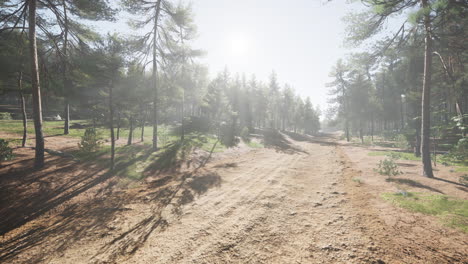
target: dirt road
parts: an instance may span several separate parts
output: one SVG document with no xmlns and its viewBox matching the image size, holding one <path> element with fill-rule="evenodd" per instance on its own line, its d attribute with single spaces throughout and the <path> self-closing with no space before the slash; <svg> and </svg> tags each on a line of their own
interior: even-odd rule
<svg viewBox="0 0 468 264">
<path fill-rule="evenodd" d="M 152 233 L 145 244 L 130 258 L 119 259 L 131 263 L 331 263 L 348 263 L 356 260 L 372 262 L 375 249 L 374 243 L 360 231 L 361 224 L 356 216 L 356 212 L 350 203 L 344 186 L 343 169 L 344 164 L 338 157 L 335 146 L 326 144 L 314 144 L 294 141 L 295 147 L 286 149 L 267 149 L 255 150 L 243 155 L 211 165 L 210 170 L 220 176 L 222 180 L 220 186 L 211 190 L 183 208 L 181 217 L 172 217 L 169 208 L 164 212 L 168 225 L 164 231 Z"/>
<path fill-rule="evenodd" d="M 188 173 L 159 175 L 147 178 L 141 186 L 125 190 L 117 188 L 118 181 L 102 172 L 91 172 L 82 176 L 78 173 L 71 178 L 78 183 L 65 185 L 80 189 L 66 203 L 6 234 L 0 241 L 0 262 L 15 263 L 244 263 L 464 263 L 468 252 L 467 239 L 459 232 L 439 228 L 437 223 L 430 225 L 409 213 L 400 210 L 393 217 L 399 220 L 389 222 L 381 217 L 396 209 L 369 191 L 366 186 L 357 186 L 351 179 L 361 175 L 344 152 L 345 148 L 329 138 L 307 138 L 296 135 L 283 135 L 268 148 L 235 150 L 221 155 L 204 167 Z M 412 229 L 402 229 L 399 223 L 411 222 Z M 53 182 L 63 178 L 61 174 L 57 174 Z"/>
</svg>

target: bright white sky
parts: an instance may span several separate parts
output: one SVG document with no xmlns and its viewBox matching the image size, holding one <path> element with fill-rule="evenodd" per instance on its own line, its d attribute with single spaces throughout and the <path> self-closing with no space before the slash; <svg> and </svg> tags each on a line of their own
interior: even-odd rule
<svg viewBox="0 0 468 264">
<path fill-rule="evenodd" d="M 289 83 L 304 98 L 309 96 L 314 105 L 319 105 L 322 110 L 326 109 L 327 93 L 326 83 L 330 81 L 328 74 L 332 66 L 349 51 L 342 47 L 345 28 L 342 17 L 351 11 L 356 11 L 362 8 L 362 4 L 358 0 L 351 4 L 344 0 L 292 0 L 288 1 L 280 0 L 192 0 L 192 4 L 199 35 L 193 46 L 205 51 L 206 55 L 200 60 L 207 65 L 213 78 L 227 66 L 231 73 L 245 73 L 249 79 L 251 74 L 255 74 L 258 80 L 266 82 L 273 69 L 277 74 L 280 84 Z M 122 20 L 115 24 L 101 23 L 101 28 L 108 31 L 129 32 Z"/>
<path fill-rule="evenodd" d="M 314 105 L 319 105 L 323 111 L 326 107 L 327 97 L 327 89 L 324 84 L 330 81 L 328 74 L 334 63 L 348 51 L 342 47 L 345 26 L 341 18 L 349 12 L 361 8 L 361 3 L 346 4 L 345 0 L 336 0 L 329 2 L 325 0 L 293 0 L 289 1 L 273 0 L 196 0 L 192 2 L 195 15 L 195 21 L 198 26 L 199 38 L 195 43 L 197 47 L 204 49 L 208 54 L 201 60 L 209 66 L 210 72 L 213 76 L 227 66 L 229 71 L 256 75 L 258 80 L 266 81 L 273 70 L 277 73 L 280 84 L 289 83 L 304 98 L 309 96 Z"/>
</svg>

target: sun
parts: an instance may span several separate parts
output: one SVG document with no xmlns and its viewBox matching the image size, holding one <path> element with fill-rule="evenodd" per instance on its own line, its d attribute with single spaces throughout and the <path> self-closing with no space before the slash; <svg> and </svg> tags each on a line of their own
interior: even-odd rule
<svg viewBox="0 0 468 264">
<path fill-rule="evenodd" d="M 237 34 L 232 36 L 229 38 L 229 49 L 231 54 L 235 56 L 246 56 L 248 53 L 250 44 L 248 38 L 241 34 Z"/>
</svg>

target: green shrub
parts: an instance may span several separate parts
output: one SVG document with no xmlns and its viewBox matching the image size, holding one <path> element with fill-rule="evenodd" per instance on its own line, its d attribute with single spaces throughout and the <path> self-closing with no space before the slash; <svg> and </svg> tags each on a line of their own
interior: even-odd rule
<svg viewBox="0 0 468 264">
<path fill-rule="evenodd" d="M 250 134 L 249 129 L 246 127 L 244 127 L 241 131 L 240 135 L 242 139 L 246 142 L 249 142 L 250 140 L 250 136 L 249 138 Z"/>
<path fill-rule="evenodd" d="M 383 131 L 382 135 L 385 140 L 394 141 L 396 140 L 397 135 L 398 135 L 396 131 Z"/>
<path fill-rule="evenodd" d="M 391 176 L 395 176 L 401 174 L 402 174 L 402 172 L 398 170 L 398 165 L 395 163 L 394 158 L 390 157 L 391 158 L 385 158 L 385 159 L 380 161 L 378 165 L 378 169 L 376 170 L 380 175 Z"/>
<path fill-rule="evenodd" d="M 165 147 L 169 142 L 169 138 L 170 130 L 167 126 L 160 126 L 158 129 L 158 143 L 159 143 L 161 147 Z"/>
<path fill-rule="evenodd" d="M 458 142 L 450 151 L 448 154 L 446 154 L 444 158 L 448 161 L 455 162 L 466 162 L 468 159 L 468 138 L 463 138 L 458 141 Z"/>
<path fill-rule="evenodd" d="M 0 161 L 5 161 L 10 160 L 14 157 L 12 148 L 11 148 L 7 145 L 9 144 L 6 140 L 2 139 L 0 139 Z"/>
<path fill-rule="evenodd" d="M 80 143 L 78 143 L 78 148 L 79 146 L 80 151 L 87 153 L 95 152 L 96 151 L 100 148 L 101 144 L 99 140 L 98 134 L 94 128 L 87 128 L 85 131 L 84 135 L 83 135 Z"/>
<path fill-rule="evenodd" d="M 460 176 L 459 181 L 460 183 L 466 186 L 468 186 L 468 174 L 463 174 L 465 175 Z"/>
<path fill-rule="evenodd" d="M 12 117 L 11 113 L 5 112 L 0 112 L 0 120 L 12 120 Z"/>
<path fill-rule="evenodd" d="M 410 145 L 407 138 L 404 134 L 398 134 L 395 139 L 396 139 L 396 146 L 401 149 L 408 150 L 406 149 L 410 149 Z"/>
</svg>

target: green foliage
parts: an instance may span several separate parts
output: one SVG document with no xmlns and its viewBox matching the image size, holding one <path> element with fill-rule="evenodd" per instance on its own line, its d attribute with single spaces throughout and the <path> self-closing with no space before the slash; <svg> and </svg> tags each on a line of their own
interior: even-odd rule
<svg viewBox="0 0 468 264">
<path fill-rule="evenodd" d="M 12 120 L 12 117 L 11 113 L 5 112 L 0 112 L 0 120 Z"/>
<path fill-rule="evenodd" d="M 359 185 L 362 184 L 362 180 L 358 178 L 352 178 L 352 181 L 358 183 Z"/>
<path fill-rule="evenodd" d="M 405 194 L 399 193 L 386 193 L 382 195 L 384 199 L 389 201 L 403 208 L 424 214 L 437 216 L 445 225 L 460 229 L 465 232 L 468 232 L 468 201 L 463 199 L 458 199 L 443 195 L 434 195 L 422 193 L 413 193 L 409 192 Z"/>
<path fill-rule="evenodd" d="M 389 158 L 385 158 L 385 159 L 380 161 L 378 165 L 378 169 L 376 169 L 376 173 L 377 171 L 380 175 L 391 176 L 395 176 L 403 173 L 399 170 L 398 171 L 398 166 L 395 162 L 393 157 Z"/>
<path fill-rule="evenodd" d="M 251 141 L 247 142 L 247 145 L 252 148 L 264 148 L 264 144 L 258 141 L 254 140 L 249 140 Z"/>
<path fill-rule="evenodd" d="M 236 132 L 232 124 L 225 123 L 223 122 L 220 127 L 220 140 L 223 145 L 230 147 L 236 146 L 239 142 L 239 138 L 236 136 Z"/>
<path fill-rule="evenodd" d="M 101 144 L 97 131 L 93 128 L 87 128 L 85 131 L 80 143 L 78 143 L 78 146 L 81 152 L 86 153 L 90 153 L 95 152 L 100 149 Z"/>
<path fill-rule="evenodd" d="M 402 134 L 398 134 L 395 139 L 396 141 L 396 147 L 400 149 L 406 150 L 410 148 L 410 145 L 406 136 Z"/>
<path fill-rule="evenodd" d="M 468 174 L 465 174 L 459 177 L 459 182 L 464 185 L 467 186 L 468 186 Z"/>
<path fill-rule="evenodd" d="M 460 131 L 464 132 L 468 131 L 468 127 L 466 123 L 465 124 L 465 120 L 468 120 L 468 114 L 463 114 L 465 115 L 458 115 L 452 118 L 453 121 L 455 121 L 457 127 Z"/>
<path fill-rule="evenodd" d="M 13 151 L 9 146 L 9 144 L 6 140 L 2 139 L 0 139 L 0 161 L 6 161 L 10 160 L 14 158 Z"/>
<path fill-rule="evenodd" d="M 422 159 L 419 157 L 415 157 L 413 153 L 404 152 L 390 151 L 376 151 L 374 152 L 370 152 L 369 151 L 368 156 L 388 156 L 394 159 L 395 160 L 399 159 L 402 160 L 406 160 L 419 161 Z"/>
<path fill-rule="evenodd" d="M 448 163 L 448 164 L 453 163 L 460 163 L 465 166 L 468 162 L 468 138 L 463 138 L 458 141 L 458 142 L 447 154 L 442 157 L 442 161 Z"/>
<path fill-rule="evenodd" d="M 244 127 L 241 131 L 240 135 L 244 142 L 250 142 L 250 133 L 248 128 L 246 127 Z"/>
</svg>

